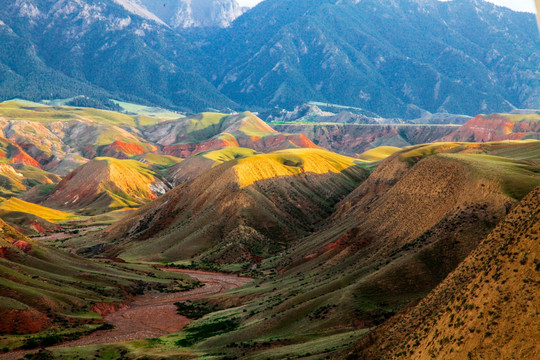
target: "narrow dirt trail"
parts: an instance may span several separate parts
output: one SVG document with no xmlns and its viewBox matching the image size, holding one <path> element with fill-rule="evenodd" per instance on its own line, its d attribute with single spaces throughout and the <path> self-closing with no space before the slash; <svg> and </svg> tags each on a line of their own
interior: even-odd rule
<svg viewBox="0 0 540 360">
<path fill-rule="evenodd" d="M 68 342 L 52 347 L 53 348 L 108 344 L 120 342 L 160 337 L 167 334 L 179 331 L 193 320 L 177 314 L 174 303 L 180 301 L 195 300 L 220 293 L 249 283 L 252 279 L 229 274 L 216 273 L 194 270 L 172 269 L 163 269 L 164 271 L 175 272 L 186 274 L 206 285 L 199 288 L 185 292 L 171 293 L 155 293 L 138 296 L 131 302 L 127 308 L 119 310 L 104 317 L 104 321 L 113 325 L 115 329 L 99 331 L 74 341 Z M 18 359 L 26 354 L 34 351 L 18 351 L 0 355 L 0 359 Z"/>
</svg>

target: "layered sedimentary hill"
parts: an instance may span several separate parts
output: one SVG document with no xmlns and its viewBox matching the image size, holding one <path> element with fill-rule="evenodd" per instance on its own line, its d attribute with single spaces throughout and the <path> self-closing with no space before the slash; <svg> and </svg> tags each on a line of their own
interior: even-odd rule
<svg viewBox="0 0 540 360">
<path fill-rule="evenodd" d="M 47 206 L 60 209 L 77 210 L 90 213 L 102 212 L 129 207 L 137 207 L 165 193 L 170 188 L 147 165 L 135 160 L 123 160 L 101 157 L 95 159 L 76 169 L 61 181 L 50 193 L 42 203 Z"/>
<path fill-rule="evenodd" d="M 116 252 L 127 258 L 173 260 L 201 257 L 219 262 L 243 262 L 257 257 L 265 257 L 284 249 L 289 242 L 313 230 L 319 222 L 331 213 L 334 205 L 367 177 L 367 171 L 353 159 L 320 149 L 294 149 L 265 154 L 247 156 L 219 164 L 191 180 L 184 183 L 106 231 L 106 238 Z"/>
<path fill-rule="evenodd" d="M 279 133 L 255 115 L 249 112 L 231 115 L 215 113 L 204 113 L 178 120 L 165 122 L 146 128 L 143 133 L 148 140 L 159 145 L 165 154 L 185 158 L 202 151 L 215 150 L 225 147 L 244 147 L 263 152 L 268 152 L 292 148 L 303 148 L 318 147 L 302 134 L 295 134 L 291 135 Z"/>
<path fill-rule="evenodd" d="M 455 125 L 392 125 L 344 124 L 301 124 L 279 125 L 277 124 L 273 127 L 280 132 L 303 134 L 316 144 L 326 149 L 351 156 L 355 156 L 370 149 L 381 146 L 390 146 L 401 147 L 426 143 L 435 141 L 456 131 L 459 127 Z"/>
<path fill-rule="evenodd" d="M 479 142 L 528 139 L 540 139 L 540 115 L 536 114 L 492 114 L 490 115 L 479 115 L 470 120 L 461 127 L 451 134 L 442 137 L 441 141 L 460 141 Z"/>
</svg>

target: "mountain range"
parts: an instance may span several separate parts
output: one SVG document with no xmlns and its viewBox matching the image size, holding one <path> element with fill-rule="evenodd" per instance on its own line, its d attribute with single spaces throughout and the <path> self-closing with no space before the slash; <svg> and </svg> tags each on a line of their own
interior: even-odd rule
<svg viewBox="0 0 540 360">
<path fill-rule="evenodd" d="M 164 9 L 156 2 L 129 0 L 54 1 L 21 0 L 0 5 L 0 42 L 4 49 L 0 64 L 0 99 L 23 97 L 30 100 L 64 98 L 85 95 L 89 105 L 114 108 L 109 99 L 115 98 L 163 106 L 188 112 L 197 112 L 210 109 L 267 109 L 275 106 L 289 108 L 310 101 L 354 106 L 385 117 L 417 118 L 429 113 L 450 113 L 474 116 L 480 111 L 488 113 L 540 107 L 538 89 L 539 77 L 537 69 L 539 43 L 533 14 L 514 12 L 481 0 L 429 1 L 405 0 L 395 2 L 336 0 L 310 1 L 266 0 L 238 17 L 242 11 L 234 1 L 163 1 Z M 202 8 L 212 9 L 203 21 L 198 14 Z"/>
</svg>

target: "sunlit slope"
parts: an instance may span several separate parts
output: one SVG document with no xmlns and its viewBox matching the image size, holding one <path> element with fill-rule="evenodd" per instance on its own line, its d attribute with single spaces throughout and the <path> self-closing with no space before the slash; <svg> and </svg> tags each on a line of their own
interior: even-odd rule
<svg viewBox="0 0 540 360">
<path fill-rule="evenodd" d="M 21 119 L 38 122 L 44 124 L 75 119 L 84 121 L 90 119 L 98 123 L 117 125 L 123 124 L 132 126 L 156 124 L 159 120 L 152 117 L 128 115 L 112 111 L 90 108 L 68 107 L 70 106 L 61 107 L 42 105 L 21 103 L 17 101 L 7 101 L 0 103 L 0 117 L 11 119 Z"/>
<path fill-rule="evenodd" d="M 235 170 L 236 176 L 241 187 L 246 187 L 260 181 L 274 178 L 298 175 L 305 173 L 312 174 L 318 174 L 339 173 L 357 164 L 357 162 L 352 158 L 326 151 L 322 151 L 313 149 L 292 149 L 279 151 L 269 154 L 255 155 L 239 160 Z"/>
<path fill-rule="evenodd" d="M 46 206 L 61 209 L 77 210 L 81 212 L 92 213 L 108 211 L 128 207 L 137 207 L 149 201 L 166 192 L 168 188 L 166 184 L 161 181 L 155 172 L 146 165 L 136 160 L 122 160 L 104 157 L 95 159 L 78 168 L 61 181 L 55 189 L 51 192 L 43 203 Z"/>
<path fill-rule="evenodd" d="M 257 152 L 251 149 L 235 147 L 225 147 L 220 149 L 205 151 L 189 157 L 180 163 L 173 166 L 167 169 L 166 177 L 169 182 L 176 186 L 194 179 L 201 174 L 213 167 L 228 161 L 241 159 L 255 155 Z"/>
<path fill-rule="evenodd" d="M 359 155 L 358 158 L 363 160 L 370 161 L 380 161 L 401 150 L 401 148 L 389 146 L 381 146 L 366 151 Z"/>
<path fill-rule="evenodd" d="M 121 257 L 154 260 L 176 260 L 187 259 L 193 256 L 215 262 L 247 262 L 255 256 L 266 257 L 282 249 L 291 241 L 314 229 L 318 223 L 332 212 L 335 204 L 366 178 L 368 172 L 355 163 L 354 159 L 317 149 L 300 149 L 267 154 L 255 155 L 225 162 L 212 167 L 193 179 L 184 183 L 157 200 L 143 207 L 131 217 L 106 230 L 106 239 Z"/>
<path fill-rule="evenodd" d="M 539 243 L 537 234 L 540 227 L 540 189 L 537 188 L 524 199 L 448 277 L 416 306 L 401 313 L 377 330 L 373 336 L 360 342 L 342 357 L 349 359 L 453 359 L 478 358 L 495 359 L 499 358 L 530 359 L 537 357 L 540 350 L 539 307 L 540 301 L 537 287 Z"/>
<path fill-rule="evenodd" d="M 4 164 L 0 163 L 0 194 L 5 197 L 7 197 L 19 194 L 37 185 L 50 185 L 57 184 L 61 179 L 59 176 L 35 167 L 21 164 Z"/>
<path fill-rule="evenodd" d="M 4 214 L 10 212 L 25 212 L 34 215 L 38 216 L 48 221 L 53 222 L 61 222 L 74 217 L 68 213 L 52 209 L 35 204 L 29 203 L 25 201 L 15 198 L 11 198 L 0 202 L 0 214 Z"/>
<path fill-rule="evenodd" d="M 255 345 L 249 350 L 253 356 L 277 359 L 295 355 L 295 346 L 287 350 L 286 344 L 304 343 L 307 339 L 322 338 L 331 333 L 353 334 L 354 329 L 368 330 L 383 323 L 412 302 L 421 298 L 434 288 L 465 259 L 525 194 L 540 184 L 538 164 L 540 157 L 540 142 L 503 142 L 482 144 L 431 144 L 401 151 L 384 160 L 369 178 L 338 204 L 337 210 L 315 233 L 296 242 L 285 255 L 263 261 L 262 270 L 277 270 L 276 275 L 263 280 L 255 287 L 232 292 L 230 301 L 248 300 L 238 311 L 242 323 L 237 331 L 200 343 L 199 348 L 207 350 L 221 346 L 229 354 L 238 356 L 247 348 L 237 345 L 245 342 L 254 344 L 269 339 L 287 339 L 283 349 L 276 352 L 259 350 Z M 321 346 L 317 351 L 323 357 L 336 351 Z M 527 160 L 518 159 L 518 153 L 527 153 Z M 340 344 L 347 344 L 347 336 Z"/>
<path fill-rule="evenodd" d="M 230 115 L 215 113 L 203 113 L 181 119 L 177 121 L 169 121 L 147 127 L 143 131 L 145 138 L 154 143 L 162 146 L 164 153 L 184 158 L 199 152 L 215 150 L 225 147 L 244 147 L 263 152 L 269 152 L 284 149 L 304 147 L 317 147 L 303 135 L 290 135 L 278 133 L 263 121 L 249 111 L 240 114 Z"/>
</svg>

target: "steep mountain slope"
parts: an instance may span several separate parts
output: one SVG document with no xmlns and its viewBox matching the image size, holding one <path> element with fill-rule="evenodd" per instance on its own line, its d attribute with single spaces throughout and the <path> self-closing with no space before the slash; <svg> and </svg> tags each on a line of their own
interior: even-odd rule
<svg viewBox="0 0 540 360">
<path fill-rule="evenodd" d="M 540 189 L 537 188 L 522 201 L 489 235 L 469 257 L 436 288 L 416 306 L 401 313 L 363 340 L 343 358 L 350 359 L 395 359 L 399 358 L 416 359 L 512 358 L 527 359 L 537 357 L 540 351 L 539 343 L 540 333 L 538 326 L 539 319 L 538 278 L 540 248 L 537 235 L 540 224 Z"/>
<path fill-rule="evenodd" d="M 346 195 L 367 176 L 367 172 L 352 159 L 319 149 L 294 149 L 247 157 L 222 163 L 201 174 L 196 178 L 177 187 L 155 201 L 143 207 L 134 214 L 106 230 L 105 237 L 97 240 L 111 244 L 110 254 L 119 252 L 121 257 L 151 260 L 177 260 L 195 257 L 214 262 L 237 263 L 271 255 L 286 248 L 289 242 L 301 235 L 312 231 L 319 221 L 328 216 L 339 199 Z"/>
<path fill-rule="evenodd" d="M 225 26 L 240 13 L 234 0 L 175 1 L 117 0 L 59 1 L 17 0 L 0 5 L 0 41 L 4 50 L 0 59 L 0 99 L 19 97 L 33 100 L 63 98 L 86 95 L 85 104 L 113 109 L 118 106 L 108 99 L 115 98 L 193 112 L 245 107 L 266 109 L 275 105 L 288 108 L 310 101 L 349 105 L 388 117 L 418 118 L 427 112 L 476 115 L 478 111 L 501 112 L 517 108 L 539 108 L 538 75 L 536 71 L 539 55 L 535 23 L 533 14 L 519 13 L 479 0 L 463 0 L 443 2 L 436 0 L 406 0 L 395 2 L 383 2 L 376 0 L 266 0 L 236 19 L 230 27 L 219 30 L 181 31 L 182 26 L 219 24 Z M 201 21 L 200 12 L 208 13 Z M 176 31 L 169 26 L 180 26 Z"/>
<path fill-rule="evenodd" d="M 432 142 L 449 135 L 455 132 L 460 127 L 453 125 L 368 125 L 344 124 L 275 124 L 271 125 L 278 131 L 288 133 L 299 134 L 303 134 L 317 145 L 322 147 L 345 155 L 354 156 L 376 147 L 383 146 L 405 147 L 406 146 L 422 144 Z"/>
<path fill-rule="evenodd" d="M 487 112 L 504 111 L 513 107 L 539 108 L 538 76 L 535 72 L 539 56 L 538 38 L 529 36 L 537 31 L 533 14 L 517 13 L 481 0 L 463 0 L 446 2 L 409 0 L 386 2 L 375 0 L 354 1 L 266 0 L 242 16 L 229 28 L 219 33 L 204 46 L 203 50 L 214 55 L 207 76 L 225 94 L 239 103 L 259 106 L 276 105 L 289 108 L 309 100 L 357 106 L 387 117 L 419 117 L 422 111 L 475 115 L 482 108 Z"/>
<path fill-rule="evenodd" d="M 127 9 L 114 0 L 54 1 L 21 0 L 13 2 L 5 2 L 0 6 L 1 34 L 0 42 L 8 44 L 0 63 L 3 71 L 8 73 L 8 82 L 3 88 L 3 99 L 23 96 L 28 99 L 34 100 L 69 97 L 83 95 L 98 99 L 103 104 L 110 106 L 110 94 L 129 100 L 140 99 L 171 108 L 198 111 L 213 107 L 226 108 L 236 105 L 217 91 L 208 81 L 193 72 L 198 68 L 196 59 L 201 55 L 193 45 L 187 42 L 178 34 L 164 24 Z M 29 82 L 33 83 L 29 89 L 24 86 Z M 38 80 L 41 75 L 48 81 Z"/>
<path fill-rule="evenodd" d="M 163 122 L 143 129 L 143 136 L 151 142 L 159 145 L 165 154 L 185 158 L 202 151 L 215 150 L 225 147 L 244 147 L 263 152 L 268 152 L 292 148 L 313 148 L 318 147 L 302 134 L 291 135 L 279 133 L 249 111 L 234 115 L 229 115 L 217 113 L 204 113 L 173 121 Z"/>
<path fill-rule="evenodd" d="M 338 204 L 337 211 L 314 233 L 296 242 L 282 255 L 263 261 L 261 269 L 271 274 L 259 281 L 256 287 L 236 291 L 228 296 L 227 301 L 241 305 L 235 315 L 240 317 L 240 325 L 237 331 L 210 339 L 198 345 L 198 349 L 206 350 L 219 348 L 232 356 L 239 356 L 245 352 L 249 358 L 267 358 L 276 359 L 307 355 L 325 357 L 336 353 L 339 348 L 364 335 L 377 325 L 382 324 L 403 308 L 419 300 L 434 288 L 466 258 L 521 198 L 540 184 L 537 164 L 540 154 L 540 143 L 504 143 L 466 144 L 451 143 L 420 146 L 397 153 L 384 160 L 365 182 Z M 325 346 L 328 335 L 335 336 L 332 347 Z M 261 346 L 271 338 L 271 347 Z M 216 312 L 215 319 L 225 314 Z"/>
<path fill-rule="evenodd" d="M 43 202 L 45 206 L 60 209 L 76 210 L 87 213 L 98 213 L 130 207 L 137 207 L 165 193 L 169 188 L 157 175 L 154 171 L 150 170 L 147 165 L 135 160 L 120 160 L 112 158 L 98 157 L 76 169 L 59 183 Z"/>
<path fill-rule="evenodd" d="M 492 114 L 490 115 L 479 115 L 467 122 L 453 133 L 441 138 L 442 141 L 462 141 L 479 142 L 528 139 L 540 139 L 540 115 L 536 114 Z"/>
<path fill-rule="evenodd" d="M 189 0 L 171 0 L 158 2 L 150 0 L 140 0 L 140 3 L 153 14 L 170 26 L 175 29 L 179 28 L 206 27 L 228 27 L 238 17 L 243 13 L 242 7 L 238 4 L 236 0 L 199 0 L 195 1 Z"/>
</svg>

